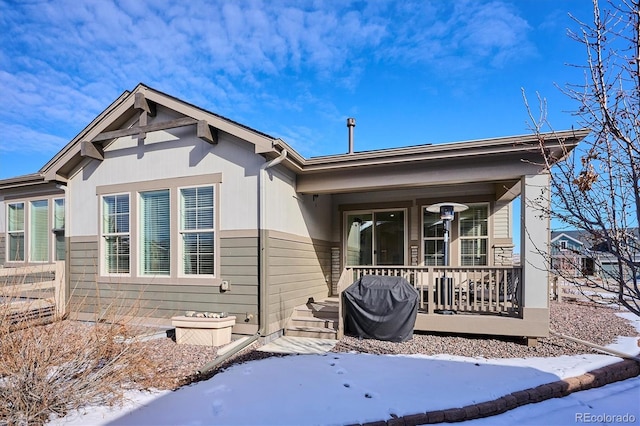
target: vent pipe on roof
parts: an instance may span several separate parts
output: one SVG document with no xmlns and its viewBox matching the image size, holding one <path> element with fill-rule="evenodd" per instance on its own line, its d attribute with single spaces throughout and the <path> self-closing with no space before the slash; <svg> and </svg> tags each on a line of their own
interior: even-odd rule
<svg viewBox="0 0 640 426">
<path fill-rule="evenodd" d="M 353 128 L 354 128 L 356 124 L 355 122 L 355 118 L 347 118 L 347 126 L 349 130 L 349 137 L 348 135 L 349 141 L 349 154 L 353 154 L 354 150 L 353 141 Z"/>
</svg>

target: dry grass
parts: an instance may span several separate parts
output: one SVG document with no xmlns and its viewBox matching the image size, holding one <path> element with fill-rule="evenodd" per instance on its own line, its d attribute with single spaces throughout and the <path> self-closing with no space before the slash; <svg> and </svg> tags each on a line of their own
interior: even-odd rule
<svg viewBox="0 0 640 426">
<path fill-rule="evenodd" d="M 51 317 L 30 316 L 25 313 L 16 312 L 16 302 L 25 303 L 22 298 L 6 296 L 0 304 L 0 424 L 13 425 L 43 424 L 52 414 L 63 416 L 69 411 L 88 405 L 111 405 L 121 401 L 124 390 L 146 386 L 156 371 L 154 364 L 149 361 L 148 346 L 137 344 L 132 337 L 140 332 L 139 328 L 123 318 L 135 317 L 129 309 L 125 316 L 120 309 L 108 309 L 101 322 L 85 324 L 78 326 L 67 320 L 41 325 L 51 321 Z"/>
</svg>

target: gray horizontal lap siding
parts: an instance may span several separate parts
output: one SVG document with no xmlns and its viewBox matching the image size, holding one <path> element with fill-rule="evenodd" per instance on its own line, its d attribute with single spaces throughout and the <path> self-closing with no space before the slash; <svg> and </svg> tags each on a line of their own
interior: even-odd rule
<svg viewBox="0 0 640 426">
<path fill-rule="evenodd" d="M 285 327 L 286 323 L 292 312 L 294 307 L 306 303 L 310 297 L 321 299 L 328 296 L 330 288 L 329 282 L 331 270 L 331 259 L 330 244 L 326 242 L 302 242 L 298 240 L 269 236 L 267 244 L 268 317 L 267 335 L 273 333 Z"/>
<path fill-rule="evenodd" d="M 6 258 L 5 235 L 4 233 L 0 233 L 0 266 L 4 265 Z M 1 215 L 3 213 L 1 212 L 0 212 Z"/>
<path fill-rule="evenodd" d="M 220 239 L 220 272 L 221 278 L 230 282 L 230 291 L 221 293 L 218 285 L 195 285 L 137 284 L 127 283 L 125 278 L 114 277 L 111 282 L 96 284 L 98 265 L 98 242 L 76 242 L 71 238 L 69 256 L 70 262 L 71 312 L 80 312 L 86 314 L 96 314 L 111 308 L 121 314 L 167 319 L 182 314 L 187 310 L 218 312 L 225 312 L 238 317 L 238 321 L 244 321 L 246 313 L 251 313 L 254 317 L 245 324 L 257 324 L 258 287 L 257 272 L 257 238 L 240 238 Z"/>
</svg>

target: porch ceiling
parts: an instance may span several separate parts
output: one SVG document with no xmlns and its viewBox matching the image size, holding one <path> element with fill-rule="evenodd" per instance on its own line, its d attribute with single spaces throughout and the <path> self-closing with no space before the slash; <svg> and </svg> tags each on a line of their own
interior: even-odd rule
<svg viewBox="0 0 640 426">
<path fill-rule="evenodd" d="M 492 200 L 497 201 L 511 201 L 520 195 L 520 181 L 505 181 L 503 182 L 469 182 L 462 184 L 457 184 L 403 188 L 387 189 L 377 188 L 373 190 L 334 193 L 336 202 L 346 206 L 351 210 L 370 207 L 373 197 L 377 200 L 383 200 L 397 206 L 399 202 L 414 199 L 424 203 L 432 204 L 436 200 L 443 200 L 464 203 Z M 511 191 L 506 191 L 505 188 L 511 188 Z"/>
<path fill-rule="evenodd" d="M 423 188 L 457 187 L 464 190 L 465 186 L 475 187 L 480 183 L 486 189 L 482 192 L 496 193 L 496 199 L 508 201 L 520 195 L 520 177 L 529 174 L 538 174 L 543 171 L 542 167 L 520 158 L 516 160 L 496 156 L 482 161 L 475 159 L 458 159 L 454 161 L 440 161 L 418 162 L 400 165 L 385 165 L 373 167 L 299 175 L 297 179 L 297 191 L 301 193 L 318 194 L 361 192 Z"/>
</svg>

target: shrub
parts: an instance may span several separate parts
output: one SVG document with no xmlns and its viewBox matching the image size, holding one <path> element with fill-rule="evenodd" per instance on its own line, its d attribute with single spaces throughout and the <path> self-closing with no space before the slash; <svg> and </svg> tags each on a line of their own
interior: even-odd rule
<svg viewBox="0 0 640 426">
<path fill-rule="evenodd" d="M 43 424 L 53 413 L 63 417 L 69 411 L 89 405 L 112 405 L 122 400 L 123 392 L 128 389 L 139 387 L 154 374 L 154 367 L 148 360 L 146 346 L 135 343 L 134 337 L 141 329 L 125 318 L 134 318 L 132 311 L 123 316 L 117 309 L 108 309 L 101 322 L 92 323 L 64 320 L 42 325 L 48 319 L 29 316 L 12 308 L 18 302 L 17 297 L 5 297 L 0 306 L 0 424 Z"/>
</svg>

